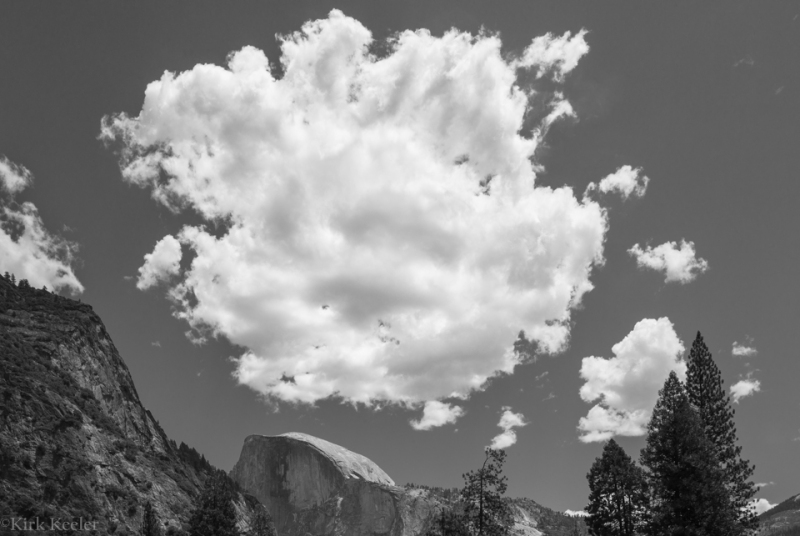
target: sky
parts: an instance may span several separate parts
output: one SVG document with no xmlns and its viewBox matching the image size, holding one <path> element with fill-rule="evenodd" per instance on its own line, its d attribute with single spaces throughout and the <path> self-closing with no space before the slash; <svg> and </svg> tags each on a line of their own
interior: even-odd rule
<svg viewBox="0 0 800 536">
<path fill-rule="evenodd" d="M 484 446 L 507 449 L 508 493 L 559 510 L 582 510 L 588 501 L 587 471 L 612 436 L 637 460 L 658 390 L 672 370 L 684 375 L 686 353 L 700 330 L 731 394 L 742 455 L 754 464 L 762 510 L 800 490 L 799 258 L 800 10 L 788 3 L 737 2 L 696 4 L 494 2 L 212 2 L 47 4 L 0 2 L 0 269 L 93 305 L 133 374 L 140 397 L 171 437 L 195 447 L 220 469 L 231 470 L 246 435 L 304 432 L 368 456 L 398 482 L 460 487 L 462 473 L 481 465 Z"/>
</svg>

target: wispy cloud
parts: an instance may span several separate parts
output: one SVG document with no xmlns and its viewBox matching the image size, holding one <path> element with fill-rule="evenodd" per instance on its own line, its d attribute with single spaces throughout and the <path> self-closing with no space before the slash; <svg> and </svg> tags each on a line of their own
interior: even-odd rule
<svg viewBox="0 0 800 536">
<path fill-rule="evenodd" d="M 639 321 L 624 339 L 612 347 L 613 358 L 589 357 L 583 358 L 580 374 L 586 383 L 580 388 L 580 396 L 586 402 L 598 401 L 580 421 L 578 427 L 581 433 L 580 440 L 584 442 L 604 441 L 615 435 L 638 436 L 645 434 L 647 424 L 661 388 L 670 372 L 674 370 L 682 380 L 685 375 L 686 365 L 679 357 L 684 348 L 669 319 L 664 317 L 659 319 L 646 319 Z"/>
<path fill-rule="evenodd" d="M 637 263 L 640 268 L 648 268 L 665 273 L 665 282 L 677 282 L 685 284 L 692 281 L 699 275 L 708 270 L 708 262 L 704 259 L 696 257 L 695 246 L 691 241 L 681 240 L 680 246 L 675 241 L 665 243 L 655 247 L 647 246 L 643 249 L 637 243 L 629 249 L 628 253 L 636 258 Z"/>
<path fill-rule="evenodd" d="M 739 357 L 755 357 L 758 353 L 757 349 L 752 345 L 753 339 L 748 337 L 746 344 L 741 344 L 735 341 L 733 342 L 732 349 L 732 355 Z"/>
<path fill-rule="evenodd" d="M 585 40 L 587 32 L 584 28 L 573 36 L 571 32 L 567 32 L 561 36 L 555 36 L 550 33 L 534 38 L 530 45 L 525 49 L 523 54 L 519 59 L 512 63 L 513 67 L 518 68 L 535 69 L 539 78 L 550 72 L 554 80 L 563 81 L 565 75 L 574 69 L 582 57 L 589 52 L 589 47 Z"/>
<path fill-rule="evenodd" d="M 564 514 L 571 517 L 588 517 L 590 514 L 584 510 L 574 510 L 569 509 L 565 510 Z"/>
<path fill-rule="evenodd" d="M 179 317 L 190 325 L 198 342 L 211 332 L 247 349 L 236 361 L 236 379 L 262 394 L 285 401 L 311 403 L 336 395 L 355 404 L 387 401 L 412 407 L 451 396 L 467 396 L 497 373 L 511 373 L 520 360 L 511 347 L 521 329 L 545 354 L 561 351 L 568 341 L 572 311 L 592 288 L 591 270 L 602 263 L 607 222 L 604 210 L 594 201 L 577 199 L 570 188 L 535 187 L 537 163 L 533 159 L 545 125 L 521 131 L 528 108 L 537 102 L 516 81 L 524 68 L 560 81 L 588 50 L 583 33 L 536 38 L 517 61 L 505 59 L 499 36 L 449 31 L 439 38 L 424 30 L 400 32 L 389 54 L 379 59 L 367 53 L 373 34 L 359 22 L 334 9 L 327 18 L 306 23 L 300 31 L 280 38 L 284 76 L 275 79 L 263 51 L 248 46 L 230 55 L 227 67 L 204 64 L 182 73 L 167 73 L 147 86 L 141 111 L 134 118 L 121 113 L 103 120 L 101 138 L 121 145 L 121 169 L 125 181 L 150 189 L 154 199 L 176 211 L 194 211 L 205 221 L 160 240 L 139 271 L 140 289 L 165 281 Z M 571 113 L 567 101 L 555 92 L 537 116 L 554 119 Z M 186 271 L 179 271 L 180 251 L 193 258 Z M 283 373 L 293 376 L 296 383 L 280 382 Z M 224 221 L 212 234 L 209 226 Z"/>
<path fill-rule="evenodd" d="M 516 443 L 517 437 L 514 428 L 525 426 L 529 423 L 524 421 L 524 416 L 520 413 L 514 413 L 510 407 L 506 406 L 502 408 L 504 411 L 498 424 L 498 426 L 504 431 L 493 438 L 489 448 L 496 449 L 504 449 Z"/>
<path fill-rule="evenodd" d="M 548 376 L 549 372 L 550 371 L 545 371 L 535 376 L 535 381 L 539 381 L 542 380 Z"/>
</svg>

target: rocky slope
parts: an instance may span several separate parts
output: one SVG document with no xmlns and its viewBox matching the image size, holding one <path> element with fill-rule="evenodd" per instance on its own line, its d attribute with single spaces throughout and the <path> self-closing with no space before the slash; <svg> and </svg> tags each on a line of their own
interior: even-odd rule
<svg viewBox="0 0 800 536">
<path fill-rule="evenodd" d="M 244 489 L 256 496 L 270 511 L 280 536 L 418 536 L 424 534 L 435 520 L 442 508 L 451 506 L 458 491 L 409 485 L 401 488 L 375 463 L 363 456 L 321 439 L 301 433 L 288 433 L 277 436 L 252 435 L 245 440 L 239 460 L 231 472 L 231 477 Z M 572 534 L 577 523 L 580 534 L 586 533 L 583 520 L 575 520 L 541 506 L 529 499 L 512 499 L 511 504 L 515 519 L 514 534 L 525 536 L 556 536 Z"/>
<path fill-rule="evenodd" d="M 213 468 L 194 449 L 171 442 L 152 415 L 141 405 L 129 371 L 98 316 L 86 305 L 21 283 L 18 287 L 0 275 L 0 515 L 27 518 L 81 518 L 97 521 L 98 533 L 122 535 L 139 531 L 143 502 L 151 500 L 167 534 L 179 534 L 188 521 L 193 501 Z M 237 508 L 240 526 L 247 529 L 253 510 L 261 507 L 256 499 L 239 494 Z"/>
</svg>

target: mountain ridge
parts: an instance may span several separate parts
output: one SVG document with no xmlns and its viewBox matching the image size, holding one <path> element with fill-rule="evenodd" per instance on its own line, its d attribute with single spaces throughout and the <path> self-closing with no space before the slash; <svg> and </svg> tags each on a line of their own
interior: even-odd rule
<svg viewBox="0 0 800 536">
<path fill-rule="evenodd" d="M 140 402 L 131 374 L 101 321 L 90 305 L 28 286 L 24 280 L 17 285 L 0 276 L 0 397 L 0 514 L 17 519 L 52 518 L 95 520 L 102 533 L 122 536 L 139 532 L 143 502 L 151 501 L 167 535 L 180 535 L 187 524 L 194 503 L 206 478 L 216 470 L 191 447 L 171 441 L 153 416 Z M 239 492 L 236 503 L 240 528 L 248 530 L 253 512 L 263 507 L 253 498 Z"/>
</svg>

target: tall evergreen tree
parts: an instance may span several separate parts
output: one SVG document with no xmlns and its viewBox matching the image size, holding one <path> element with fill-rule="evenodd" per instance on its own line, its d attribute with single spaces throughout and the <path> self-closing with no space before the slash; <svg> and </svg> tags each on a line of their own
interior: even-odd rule
<svg viewBox="0 0 800 536">
<path fill-rule="evenodd" d="M 610 439 L 604 448 L 601 457 L 596 459 L 587 475 L 590 489 L 589 504 L 586 510 L 590 515 L 586 521 L 591 536 L 634 536 L 643 528 L 648 500 L 646 479 L 644 472 L 617 443 L 614 439 Z"/>
<path fill-rule="evenodd" d="M 233 502 L 235 495 L 231 481 L 227 477 L 224 472 L 218 471 L 207 478 L 204 489 L 199 498 L 189 521 L 189 536 L 239 536 Z"/>
<path fill-rule="evenodd" d="M 648 426 L 647 443 L 641 454 L 641 462 L 649 471 L 651 498 L 647 532 L 654 536 L 721 536 L 731 534 L 732 525 L 724 510 L 726 494 L 722 471 L 718 468 L 713 443 L 706 438 L 698 412 L 691 404 L 683 387 L 675 372 L 671 372 L 661 391 Z"/>
<path fill-rule="evenodd" d="M 144 506 L 143 512 L 141 534 L 143 536 L 161 536 L 162 533 L 160 525 L 154 509 L 149 501 L 147 501 Z"/>
<path fill-rule="evenodd" d="M 712 355 L 704 342 L 702 335 L 698 332 L 689 354 L 687 372 L 686 389 L 689 400 L 698 409 L 705 435 L 712 442 L 715 455 L 724 474 L 725 485 L 728 495 L 726 509 L 729 516 L 736 521 L 736 529 L 728 534 L 735 536 L 754 532 L 758 525 L 758 518 L 749 505 L 757 490 L 754 484 L 750 479 L 756 467 L 741 458 L 741 446 L 737 446 L 737 437 L 734 419 L 735 412 L 731 406 L 730 397 L 725 393 L 720 372 L 713 360 Z"/>
<path fill-rule="evenodd" d="M 502 475 L 502 469 L 505 459 L 505 452 L 501 449 L 494 449 L 486 448 L 486 457 L 482 466 L 479 470 L 469 472 L 463 475 L 465 483 L 460 495 L 464 505 L 464 522 L 470 533 L 479 536 L 507 536 L 513 523 L 512 511 L 510 507 L 503 497 L 507 488 L 507 477 Z"/>
</svg>

